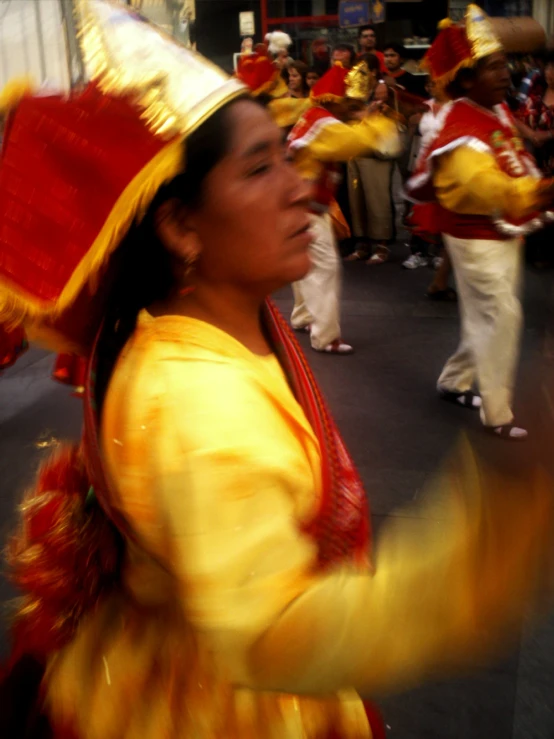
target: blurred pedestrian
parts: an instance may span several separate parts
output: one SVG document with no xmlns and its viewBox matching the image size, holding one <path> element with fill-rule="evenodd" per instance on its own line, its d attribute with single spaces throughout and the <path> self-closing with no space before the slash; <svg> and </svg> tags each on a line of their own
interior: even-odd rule
<svg viewBox="0 0 554 739">
<path fill-rule="evenodd" d="M 540 57 L 543 64 L 542 70 L 537 70 L 537 76 L 519 112 L 519 117 L 522 125 L 528 128 L 530 132 L 528 138 L 533 146 L 533 150 L 537 163 L 545 177 L 554 177 L 554 50 Z M 554 260 L 552 252 L 552 240 L 554 236 L 554 225 L 551 224 L 544 229 L 528 236 L 526 246 L 527 258 L 538 268 L 543 268 L 552 264 Z"/>
<path fill-rule="evenodd" d="M 389 252 L 389 244 L 395 237 L 394 214 L 394 206 L 392 194 L 392 181 L 395 159 L 381 156 L 377 152 L 348 161 L 348 182 L 353 235 L 355 240 L 355 249 L 346 259 L 350 261 L 365 261 L 371 265 L 381 264 L 388 260 Z M 389 89 L 380 76 L 380 67 L 378 58 L 372 53 L 362 55 L 361 60 L 367 64 L 369 75 L 368 113 L 376 113 L 385 110 L 389 103 Z"/>
<path fill-rule="evenodd" d="M 523 121 L 533 132 L 532 141 L 535 147 L 535 158 L 544 175 L 550 177 L 554 175 L 554 52 L 551 52 L 544 57 L 544 87 L 529 93 L 519 115 Z"/>
<path fill-rule="evenodd" d="M 311 247 L 312 268 L 304 278 L 293 285 L 295 300 L 291 321 L 295 330 L 309 330 L 312 349 L 317 351 L 340 355 L 352 353 L 353 347 L 342 340 L 340 318 L 341 266 L 329 213 L 340 179 L 338 164 L 373 151 L 395 154 L 399 146 L 397 131 L 393 122 L 382 115 L 366 115 L 365 106 L 369 92 L 369 74 L 365 63 L 361 62 L 350 72 L 340 65 L 333 66 L 312 89 L 311 99 L 315 104 L 298 122 L 289 136 L 289 147 L 301 176 L 313 184 L 313 196 L 311 204 L 313 241 Z"/>
</svg>

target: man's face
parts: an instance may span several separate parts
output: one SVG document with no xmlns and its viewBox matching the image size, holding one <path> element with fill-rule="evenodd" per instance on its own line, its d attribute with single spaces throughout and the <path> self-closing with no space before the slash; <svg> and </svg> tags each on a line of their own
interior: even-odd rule
<svg viewBox="0 0 554 739">
<path fill-rule="evenodd" d="M 399 54 L 392 49 L 386 49 L 384 52 L 385 65 L 389 71 L 394 72 L 400 69 L 402 63 L 402 59 Z"/>
<path fill-rule="evenodd" d="M 368 52 L 374 50 L 376 45 L 376 37 L 375 32 L 371 29 L 366 29 L 361 32 L 359 40 L 360 47 L 362 51 Z"/>
<path fill-rule="evenodd" d="M 476 76 L 465 85 L 468 97 L 475 102 L 484 107 L 490 108 L 503 102 L 510 87 L 511 82 L 510 75 L 505 54 L 501 52 L 496 52 L 481 60 L 476 70 Z"/>
</svg>

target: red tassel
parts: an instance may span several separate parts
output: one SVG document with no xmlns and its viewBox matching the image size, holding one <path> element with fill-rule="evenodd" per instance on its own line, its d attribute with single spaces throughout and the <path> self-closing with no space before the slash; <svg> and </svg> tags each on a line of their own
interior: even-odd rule
<svg viewBox="0 0 554 739">
<path fill-rule="evenodd" d="M 24 652 L 41 658 L 66 643 L 72 636 L 82 615 L 95 606 L 102 594 L 110 590 L 117 579 L 119 562 L 119 550 L 117 533 L 96 503 L 87 507 L 89 484 L 80 449 L 74 445 L 59 449 L 40 471 L 35 489 L 28 494 L 21 509 L 22 523 L 19 531 L 10 542 L 8 556 L 11 579 L 25 597 L 23 605 L 16 616 L 13 631 L 15 643 L 14 660 Z"/>
</svg>

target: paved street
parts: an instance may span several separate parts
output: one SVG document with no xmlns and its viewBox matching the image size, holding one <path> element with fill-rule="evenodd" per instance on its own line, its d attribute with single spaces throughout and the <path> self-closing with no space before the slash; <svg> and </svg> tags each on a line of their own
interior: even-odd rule
<svg viewBox="0 0 554 739">
<path fill-rule="evenodd" d="M 434 385 L 442 364 L 457 342 L 457 307 L 431 303 L 422 296 L 432 274 L 424 268 L 412 273 L 400 269 L 399 259 L 405 254 L 397 246 L 394 262 L 373 269 L 362 264 L 345 264 L 343 336 L 357 349 L 352 357 L 333 357 L 314 353 L 308 347 L 308 336 L 300 336 L 367 486 L 376 530 L 386 515 L 418 498 L 463 430 L 468 433 L 479 455 L 523 478 L 532 461 L 540 459 L 551 468 L 554 456 L 545 436 L 553 424 L 548 392 L 554 365 L 547 328 L 554 301 L 550 294 L 554 273 L 526 272 L 526 330 L 516 406 L 518 422 L 530 429 L 531 439 L 526 445 L 507 444 L 482 434 L 477 415 L 436 400 Z M 462 679 L 432 685 L 382 701 L 391 739 L 554 739 L 554 617 L 537 628 L 526 630 L 519 650 L 501 664 Z M 34 348 L 0 379 L 0 516 L 2 533 L 8 530 L 14 504 L 41 457 L 48 452 L 53 439 L 79 436 L 80 406 L 67 390 L 48 379 L 53 357 Z M 288 289 L 277 297 L 279 305 L 288 312 L 292 303 Z M 3 601 L 11 594 L 6 584 L 0 582 L 0 596 Z"/>
</svg>

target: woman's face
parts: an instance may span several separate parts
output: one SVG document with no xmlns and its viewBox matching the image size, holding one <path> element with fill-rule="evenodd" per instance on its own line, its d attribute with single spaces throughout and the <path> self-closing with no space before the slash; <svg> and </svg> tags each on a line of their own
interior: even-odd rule
<svg viewBox="0 0 554 739">
<path fill-rule="evenodd" d="M 227 111 L 231 140 L 228 154 L 211 170 L 204 183 L 202 202 L 188 218 L 200 247 L 200 255 L 195 267 L 195 280 L 235 287 L 257 297 L 263 297 L 284 285 L 302 278 L 310 268 L 308 249 L 311 241 L 308 208 L 312 187 L 300 178 L 291 162 L 287 160 L 282 135 L 265 109 L 250 100 L 240 100 Z"/>
<path fill-rule="evenodd" d="M 315 72 L 311 71 L 313 72 L 308 72 L 306 78 L 306 82 L 309 89 L 311 89 L 315 83 L 319 80 L 319 75 Z"/>
<path fill-rule="evenodd" d="M 547 85 L 550 89 L 554 89 L 554 63 L 548 63 L 545 68 L 545 77 Z"/>
<path fill-rule="evenodd" d="M 292 66 L 289 70 L 289 89 L 294 92 L 300 92 L 302 89 L 302 77 L 300 73 Z"/>
</svg>

